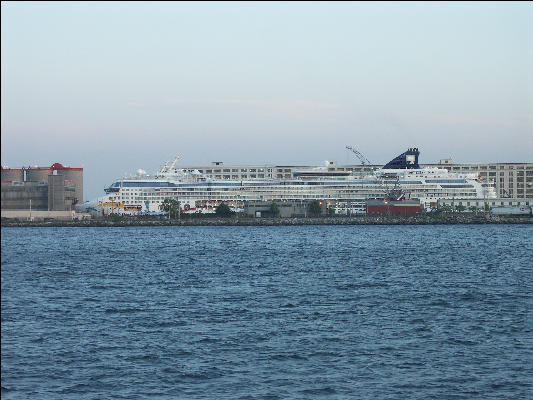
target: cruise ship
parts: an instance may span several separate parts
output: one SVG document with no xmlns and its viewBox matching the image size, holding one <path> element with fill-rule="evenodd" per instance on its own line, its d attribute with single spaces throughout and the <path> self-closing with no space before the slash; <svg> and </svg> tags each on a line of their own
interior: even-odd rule
<svg viewBox="0 0 533 400">
<path fill-rule="evenodd" d="M 290 177 L 275 178 L 271 176 L 240 179 L 223 179 L 192 168 L 181 168 L 177 165 L 179 158 L 167 163 L 152 177 L 140 169 L 136 176 L 118 179 L 105 189 L 106 195 L 96 200 L 80 204 L 79 211 L 94 211 L 102 215 L 109 213 L 141 214 L 160 213 L 163 201 L 168 198 L 178 200 L 184 213 L 213 213 L 218 205 L 223 202 L 236 212 L 242 211 L 246 202 L 263 201 L 297 201 L 323 200 L 336 214 L 354 214 L 365 213 L 366 200 L 384 198 L 392 190 L 401 190 L 408 199 L 417 199 L 427 211 L 436 208 L 438 199 L 485 199 L 497 198 L 493 181 L 482 180 L 476 173 L 453 173 L 441 168 L 421 168 L 418 162 L 420 151 L 416 148 L 410 148 L 381 168 L 361 173 L 350 171 L 341 171 L 325 167 L 309 167 L 291 170 Z"/>
</svg>

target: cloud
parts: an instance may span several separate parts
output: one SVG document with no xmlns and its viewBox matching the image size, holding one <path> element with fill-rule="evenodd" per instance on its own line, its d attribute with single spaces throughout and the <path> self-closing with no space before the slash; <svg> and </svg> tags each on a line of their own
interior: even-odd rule
<svg viewBox="0 0 533 400">
<path fill-rule="evenodd" d="M 326 116 L 341 109 L 341 104 L 310 101 L 306 100 L 270 100 L 270 101 L 251 99 L 185 99 L 176 98 L 159 101 L 132 101 L 128 103 L 128 107 L 136 109 L 154 110 L 159 109 L 174 109 L 195 107 L 225 107 L 237 111 L 245 109 L 249 112 L 255 112 L 273 115 L 277 115 L 295 119 L 315 119 L 317 115 Z"/>
<path fill-rule="evenodd" d="M 495 128 L 493 127 L 502 128 L 513 128 L 530 126 L 533 127 L 533 117 L 529 116 L 522 116 L 503 118 L 496 116 L 477 117 L 473 116 L 457 115 L 450 115 L 446 116 L 435 116 L 430 119 L 434 124 L 457 127 L 461 126 L 472 127 L 480 127 L 484 128 L 488 127 Z"/>
</svg>

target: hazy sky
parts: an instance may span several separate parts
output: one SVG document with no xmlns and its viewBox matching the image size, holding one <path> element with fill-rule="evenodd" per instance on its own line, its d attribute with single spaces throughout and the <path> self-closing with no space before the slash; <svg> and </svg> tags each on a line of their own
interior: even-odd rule
<svg viewBox="0 0 533 400">
<path fill-rule="evenodd" d="M 358 162 L 344 147 L 353 144 L 373 162 L 384 163 L 410 146 L 421 149 L 421 162 L 434 162 L 451 156 L 456 162 L 533 162 L 533 3 L 182 3 L 39 3 L 1 2 L 1 163 L 13 167 L 58 162 L 75 167 L 84 166 L 85 201 L 103 194 L 103 188 L 117 178 L 141 168 L 153 173 L 167 160 L 179 154 L 184 165 L 205 164 L 215 160 L 230 163 L 267 163 L 322 164 L 324 160 L 335 160 L 342 164 Z"/>
</svg>

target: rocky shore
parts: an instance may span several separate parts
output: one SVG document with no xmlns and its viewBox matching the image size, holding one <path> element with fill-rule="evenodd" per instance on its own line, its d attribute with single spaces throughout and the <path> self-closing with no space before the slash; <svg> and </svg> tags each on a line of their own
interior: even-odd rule
<svg viewBox="0 0 533 400">
<path fill-rule="evenodd" d="M 329 217 L 285 218 L 253 218 L 236 216 L 223 218 L 183 218 L 179 220 L 171 220 L 165 219 L 161 220 L 134 218 L 126 218 L 119 220 L 102 219 L 86 220 L 59 220 L 39 221 L 1 220 L 1 227 L 116 227 L 139 226 L 284 226 L 307 225 L 429 225 L 452 224 L 533 224 L 533 218 L 527 217 L 504 216 L 488 214 L 464 214 L 454 213 L 452 214 L 444 214 L 409 216 L 367 216 L 347 217 L 341 216 Z"/>
</svg>

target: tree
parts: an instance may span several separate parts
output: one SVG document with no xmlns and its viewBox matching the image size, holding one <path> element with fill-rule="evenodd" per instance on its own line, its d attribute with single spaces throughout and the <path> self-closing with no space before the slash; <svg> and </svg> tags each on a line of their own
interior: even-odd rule
<svg viewBox="0 0 533 400">
<path fill-rule="evenodd" d="M 456 205 L 455 208 L 456 211 L 461 212 L 465 211 L 466 209 L 466 207 L 462 205 Z"/>
<path fill-rule="evenodd" d="M 123 216 L 116 213 L 111 213 L 109 216 L 112 222 L 116 223 L 121 221 L 125 218 Z"/>
<path fill-rule="evenodd" d="M 309 213 L 314 216 L 317 216 L 321 214 L 322 212 L 322 201 L 314 200 L 309 205 Z"/>
<path fill-rule="evenodd" d="M 170 217 L 175 218 L 177 217 L 178 212 L 180 212 L 180 203 L 176 199 L 166 198 L 166 200 L 165 198 L 160 206 L 160 209 L 168 213 L 170 219 Z"/>
<path fill-rule="evenodd" d="M 230 216 L 235 213 L 232 211 L 231 210 L 228 205 L 227 205 L 223 202 L 221 202 L 217 207 L 215 211 L 216 215 L 218 216 L 225 217 Z"/>
<path fill-rule="evenodd" d="M 449 212 L 453 211 L 453 210 L 452 206 L 448 205 L 443 205 L 439 207 L 439 210 L 442 212 Z"/>
<path fill-rule="evenodd" d="M 478 209 L 476 206 L 470 206 L 469 209 L 470 211 L 475 213 L 476 211 L 477 213 Z"/>
<path fill-rule="evenodd" d="M 269 211 L 271 215 L 275 217 L 279 216 L 280 212 L 278 205 L 273 201 L 270 206 Z"/>
</svg>

